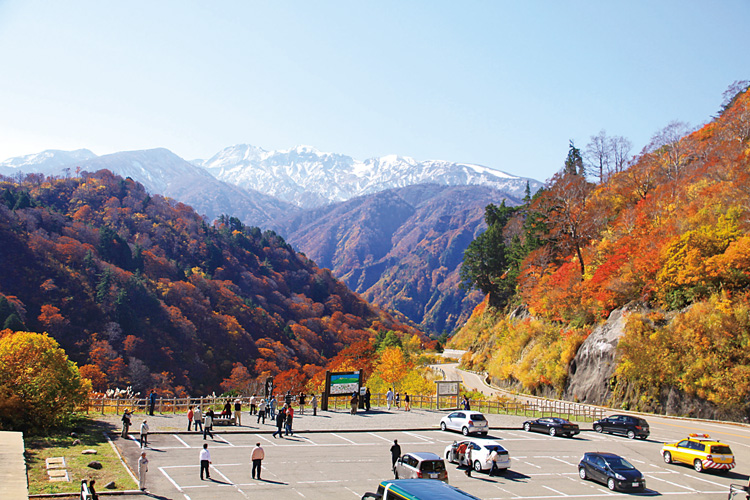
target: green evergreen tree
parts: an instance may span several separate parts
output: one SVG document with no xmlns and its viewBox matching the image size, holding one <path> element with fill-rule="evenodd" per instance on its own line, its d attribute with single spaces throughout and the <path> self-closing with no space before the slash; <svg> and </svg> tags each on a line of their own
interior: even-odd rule
<svg viewBox="0 0 750 500">
<path fill-rule="evenodd" d="M 21 320 L 19 316 L 14 312 L 8 316 L 4 322 L 3 329 L 9 329 L 13 331 L 23 331 L 27 329 L 24 324 Z"/>
<path fill-rule="evenodd" d="M 584 168 L 583 161 L 580 149 L 575 146 L 573 140 L 570 140 L 568 154 L 565 161 L 564 167 L 564 171 L 566 174 L 579 175 L 584 175 Z"/>
</svg>

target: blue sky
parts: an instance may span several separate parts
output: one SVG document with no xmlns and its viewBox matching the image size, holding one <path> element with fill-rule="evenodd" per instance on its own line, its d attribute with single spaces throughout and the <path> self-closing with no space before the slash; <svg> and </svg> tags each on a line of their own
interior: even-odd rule
<svg viewBox="0 0 750 500">
<path fill-rule="evenodd" d="M 656 131 L 674 119 L 700 125 L 718 112 L 724 90 L 735 80 L 750 79 L 750 52 L 747 41 L 750 0 L 696 1 L 462 1 L 360 2 L 344 1 L 138 2 L 0 0 L 0 159 L 52 149 L 88 148 L 97 153 L 165 147 L 186 159 L 208 158 L 226 146 L 245 142 L 267 149 L 286 149 L 302 144 L 363 159 L 390 154 L 479 164 L 545 181 L 561 167 L 571 138 L 582 148 L 599 129 L 631 139 L 636 153 Z"/>
</svg>

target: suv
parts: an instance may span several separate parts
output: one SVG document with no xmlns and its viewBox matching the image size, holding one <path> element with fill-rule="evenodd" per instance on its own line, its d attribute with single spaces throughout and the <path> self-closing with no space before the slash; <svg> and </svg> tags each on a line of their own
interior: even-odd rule
<svg viewBox="0 0 750 500">
<path fill-rule="evenodd" d="M 433 479 L 448 482 L 448 476 L 444 461 L 438 455 L 428 452 L 418 452 L 414 453 L 406 453 L 396 461 L 394 468 L 394 472 L 396 479 Z"/>
<path fill-rule="evenodd" d="M 627 436 L 628 438 L 633 439 L 637 437 L 641 439 L 646 439 L 650 433 L 649 424 L 643 419 L 626 415 L 613 415 L 604 418 L 593 423 L 593 429 L 597 432 L 619 433 Z"/>
<path fill-rule="evenodd" d="M 729 446 L 718 441 L 711 440 L 709 434 L 689 434 L 688 438 L 672 444 L 664 444 L 661 451 L 665 463 L 680 462 L 692 465 L 697 472 L 701 472 L 707 469 L 714 469 L 725 473 L 736 466 L 732 451 Z"/>
</svg>

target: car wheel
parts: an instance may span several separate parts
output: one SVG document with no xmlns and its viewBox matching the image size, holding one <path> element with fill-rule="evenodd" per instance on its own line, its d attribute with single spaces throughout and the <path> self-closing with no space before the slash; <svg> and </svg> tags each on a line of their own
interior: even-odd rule
<svg viewBox="0 0 750 500">
<path fill-rule="evenodd" d="M 671 453 L 667 451 L 668 452 L 664 452 L 663 457 L 664 462 L 668 464 L 672 463 L 672 460 Z"/>
<path fill-rule="evenodd" d="M 555 436 L 556 434 L 556 429 L 553 427 L 552 426 L 549 430 L 549 435 L 551 436 Z"/>
<path fill-rule="evenodd" d="M 703 465 L 701 460 L 699 459 L 695 459 L 693 465 L 696 472 L 702 472 L 703 470 Z"/>
<path fill-rule="evenodd" d="M 469 431 L 467 427 L 463 427 L 462 429 L 462 433 L 464 436 L 468 436 L 469 435 Z"/>
<path fill-rule="evenodd" d="M 635 431 L 629 430 L 628 429 L 627 436 L 630 439 L 634 439 L 636 436 L 634 432 Z"/>
<path fill-rule="evenodd" d="M 587 478 L 587 474 L 585 468 L 581 467 L 579 469 L 579 476 L 582 480 L 586 480 Z"/>
<path fill-rule="evenodd" d="M 446 431 L 446 424 L 443 422 L 441 422 L 440 427 L 442 431 Z"/>
<path fill-rule="evenodd" d="M 474 462 L 473 467 L 476 472 L 480 472 L 482 471 L 482 467 L 480 462 L 477 460 L 475 461 Z"/>
<path fill-rule="evenodd" d="M 595 424 L 594 429 L 597 433 L 602 433 L 603 431 L 603 427 L 600 425 L 596 425 Z"/>
<path fill-rule="evenodd" d="M 607 485 L 610 490 L 614 491 L 616 488 L 616 484 L 614 479 L 613 478 L 609 478 L 607 482 Z"/>
<path fill-rule="evenodd" d="M 531 430 L 531 427 L 529 423 L 525 423 L 524 426 L 524 430 L 528 432 Z"/>
</svg>

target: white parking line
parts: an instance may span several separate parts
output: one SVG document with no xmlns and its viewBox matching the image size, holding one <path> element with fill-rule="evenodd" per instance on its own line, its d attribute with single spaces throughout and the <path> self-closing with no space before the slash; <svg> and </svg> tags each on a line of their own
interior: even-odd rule
<svg viewBox="0 0 750 500">
<path fill-rule="evenodd" d="M 339 438 L 352 444 L 359 444 L 355 442 L 338 434 L 334 433 L 331 433 L 331 435 Z"/>
<path fill-rule="evenodd" d="M 538 458 L 547 458 L 561 462 L 571 466 L 575 467 L 579 464 L 572 463 L 568 461 L 555 457 L 551 456 L 544 456 Z"/>
<path fill-rule="evenodd" d="M 226 443 L 232 447 L 236 446 L 230 442 L 220 435 L 217 435 L 217 438 Z"/>
<path fill-rule="evenodd" d="M 192 447 L 189 445 L 182 439 L 177 435 L 173 435 L 174 439 L 175 438 L 185 446 L 183 447 L 190 448 Z"/>
<path fill-rule="evenodd" d="M 164 469 L 164 467 L 159 467 L 159 469 L 162 473 L 172 484 L 179 492 L 183 493 L 183 489 L 170 477 Z"/>
<path fill-rule="evenodd" d="M 691 491 L 694 492 L 698 492 L 695 489 L 688 486 L 683 485 L 670 481 L 653 476 L 650 476 L 650 478 L 655 480 L 664 482 L 673 486 L 686 489 Z"/>
<path fill-rule="evenodd" d="M 255 434 L 255 436 L 273 445 L 274 446 L 278 446 L 276 442 L 272 441 L 260 434 Z"/>
<path fill-rule="evenodd" d="M 317 443 L 314 442 L 309 438 L 305 436 L 299 435 L 296 436 L 302 439 L 306 440 L 312 445 L 316 445 L 317 447 Z"/>
<path fill-rule="evenodd" d="M 381 436 L 377 434 L 372 432 L 368 432 L 369 435 L 373 436 L 389 443 L 393 442 L 392 441 Z"/>
<path fill-rule="evenodd" d="M 722 487 L 726 487 L 726 485 L 707 480 L 703 478 L 690 475 L 691 478 L 701 481 L 714 485 Z"/>
<path fill-rule="evenodd" d="M 234 483 L 215 466 L 213 468 L 214 472 L 220 475 L 226 482 L 235 487 L 236 490 L 244 497 L 248 499 L 250 498 L 238 485 Z"/>
<path fill-rule="evenodd" d="M 434 442 L 432 440 L 423 436 L 410 432 L 403 432 L 406 434 L 428 442 L 430 443 Z"/>
<path fill-rule="evenodd" d="M 555 493 L 559 495 L 560 496 L 565 497 L 570 496 L 566 494 L 552 488 L 548 486 L 544 485 L 542 485 L 542 487 Z"/>
<path fill-rule="evenodd" d="M 356 498 L 361 498 L 361 495 L 353 490 L 347 487 L 343 487 L 354 494 Z"/>
</svg>

